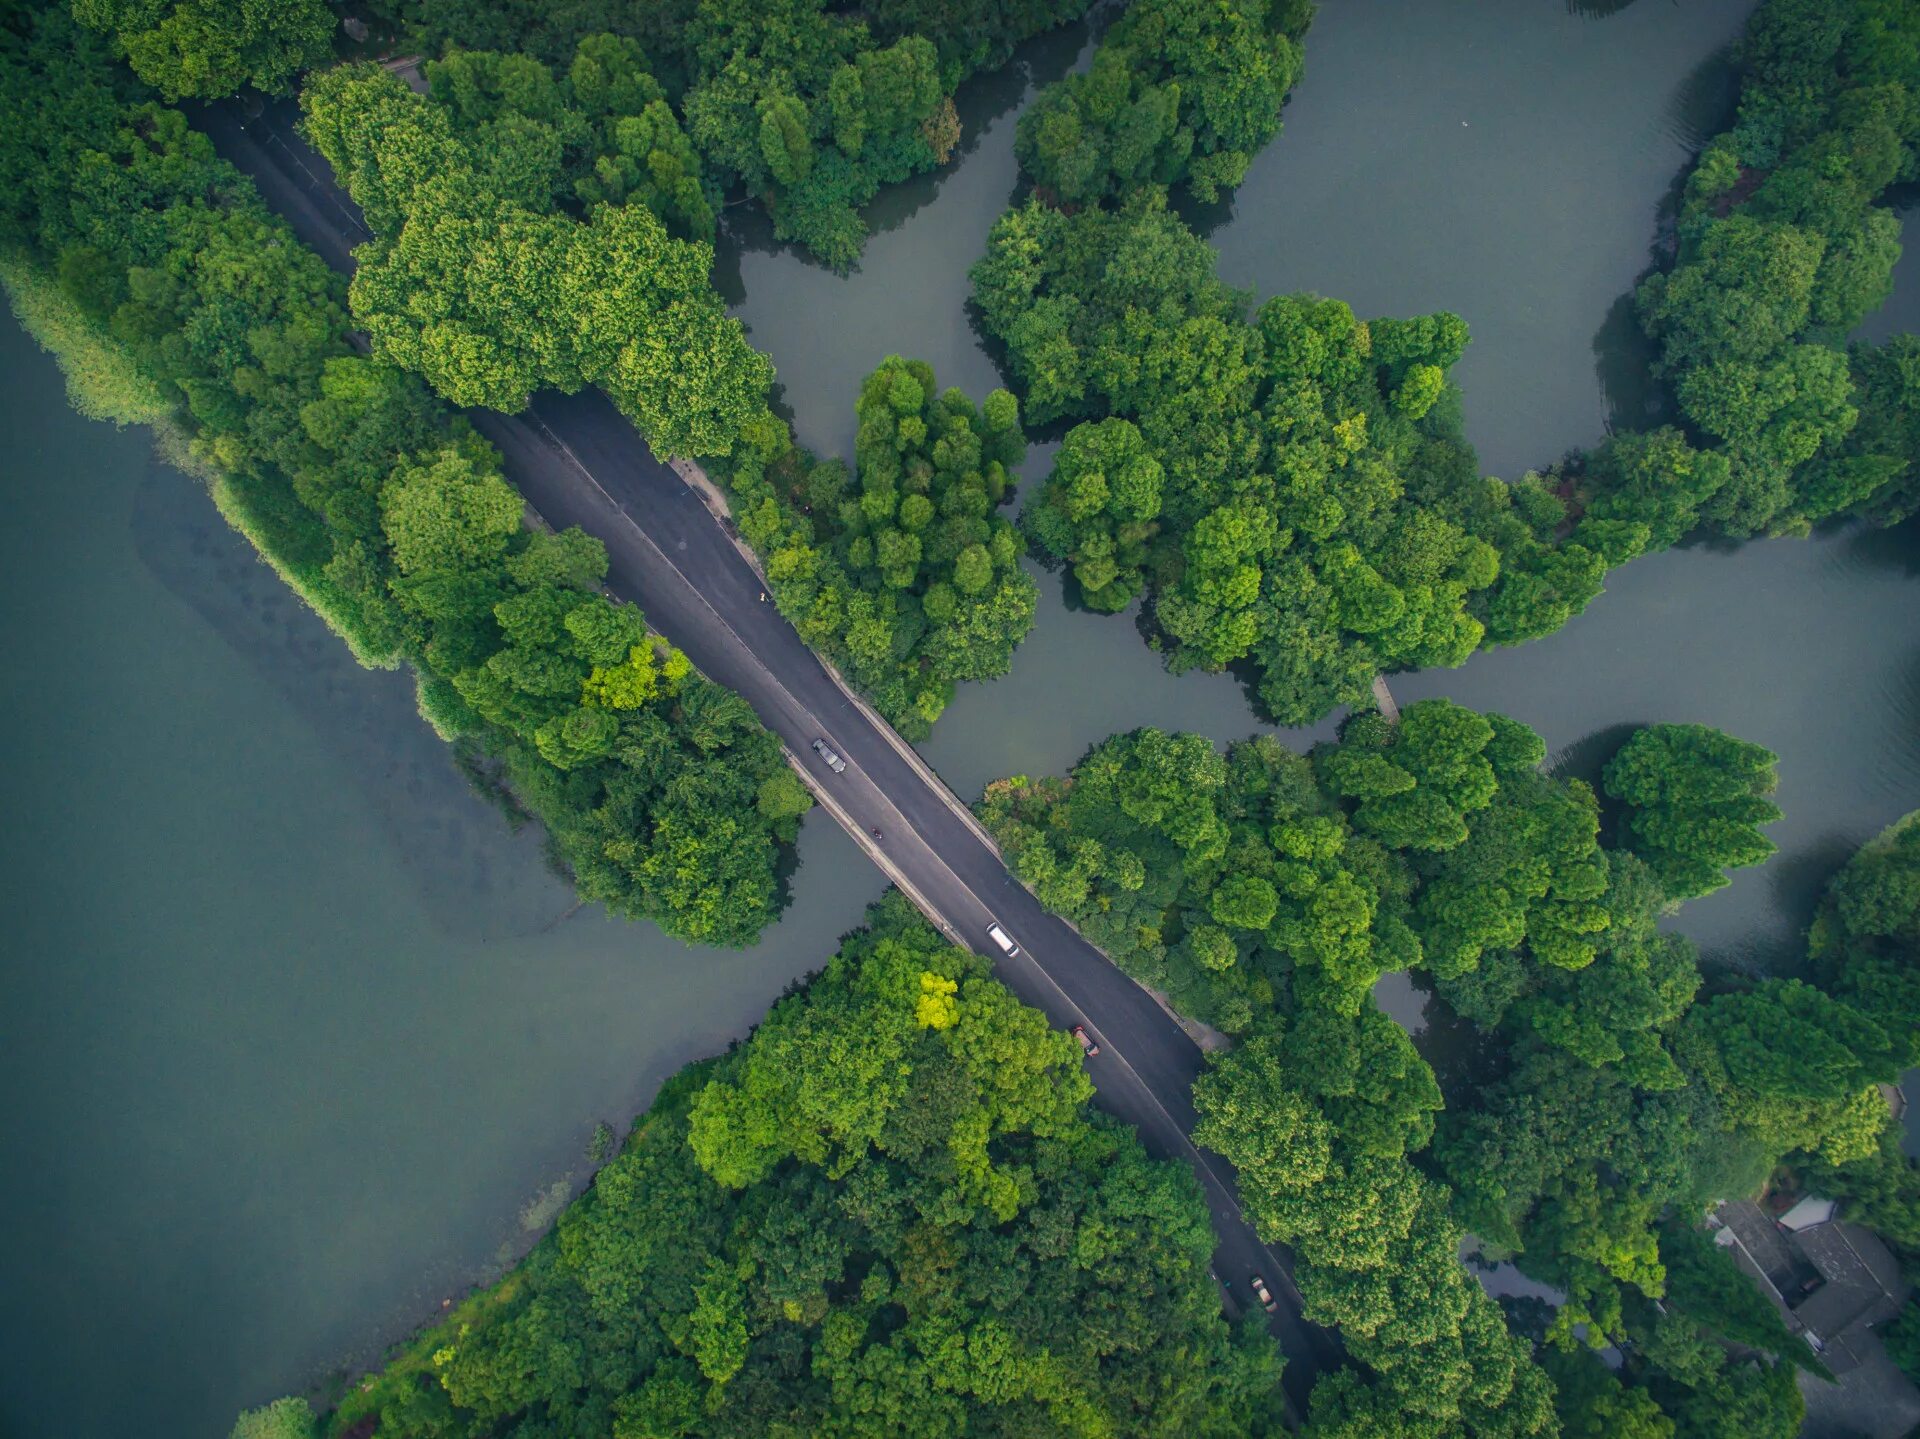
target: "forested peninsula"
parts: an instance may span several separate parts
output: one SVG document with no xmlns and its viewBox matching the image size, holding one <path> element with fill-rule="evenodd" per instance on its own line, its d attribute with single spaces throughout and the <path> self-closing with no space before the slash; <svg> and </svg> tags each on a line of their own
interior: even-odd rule
<svg viewBox="0 0 1920 1439">
<path fill-rule="evenodd" d="M 1447 376 L 1469 339 L 1458 315 L 1361 321 L 1338 299 L 1281 295 L 1258 306 L 1217 279 L 1213 251 L 1180 216 L 1182 197 L 1208 200 L 1243 176 L 1249 152 L 1273 138 L 1311 8 L 1279 0 L 1228 10 L 1152 0 L 1130 5 L 1105 38 L 1089 72 L 1055 85 L 1022 117 L 1018 150 L 1033 188 L 999 221 L 973 274 L 975 304 L 1006 357 L 1030 422 L 1076 422 L 1022 523 L 1040 551 L 1061 561 L 1087 607 L 1117 612 L 1145 593 L 1145 631 L 1174 668 L 1245 669 L 1268 716 L 1283 724 L 1308 724 L 1340 705 L 1362 705 L 1378 672 L 1460 664 L 1479 648 L 1549 635 L 1599 595 L 1607 569 L 1695 534 L 1804 533 L 1810 524 L 1844 514 L 1890 525 L 1914 513 L 1919 367 L 1912 337 L 1847 349 L 1847 333 L 1888 294 L 1898 223 L 1876 203 L 1893 183 L 1918 178 L 1920 43 L 1911 9 L 1893 0 L 1769 0 L 1738 47 L 1742 84 L 1738 125 L 1710 143 L 1687 182 L 1667 268 L 1646 278 L 1635 305 L 1686 423 L 1625 436 L 1509 485 L 1482 477 L 1461 425 L 1463 398 Z"/>
<path fill-rule="evenodd" d="M 1784 1164 L 1907 1246 L 1920 1189 L 1882 1090 L 1920 1058 L 1920 876 L 1910 824 L 1867 850 L 1837 877 L 1815 930 L 1804 978 L 1704 973 L 1690 942 L 1657 926 L 1662 915 L 1771 853 L 1773 755 L 1701 725 L 1652 725 L 1633 734 L 1606 765 L 1600 789 L 1541 773 L 1545 745 L 1525 725 L 1437 700 L 1410 705 L 1397 726 L 1366 714 L 1304 758 L 1263 736 L 1217 751 L 1204 737 L 1145 730 L 1103 741 L 1066 778 L 996 783 L 980 808 L 1021 878 L 1138 979 L 1238 1037 L 1196 1088 L 1200 1141 L 1235 1161 L 1246 1206 L 1264 1236 L 1293 1247 L 1308 1317 L 1339 1329 L 1362 1368 L 1323 1376 L 1313 1392 L 1314 1435 L 1550 1433 L 1652 1436 L 1794 1435 L 1803 1411 L 1790 1366 L 1822 1367 L 1693 1224 L 1718 1200 L 1754 1193 Z M 1441 1079 L 1370 996 L 1383 973 L 1418 972 L 1482 1043 Z M 1515 1310 L 1515 1335 L 1458 1261 L 1465 1233 L 1561 1294 L 1550 1321 Z M 1611 1373 L 1591 1352 L 1610 1347 L 1628 1356 Z M 1718 1339 L 1779 1356 L 1755 1365 Z"/>
<path fill-rule="evenodd" d="M 804 990 L 781 1001 L 745 1043 L 672 1079 L 591 1189 L 519 1268 L 413 1340 L 380 1376 L 345 1398 L 321 1431 L 330 1436 L 613 1435 L 628 1439 L 705 1435 L 1131 1434 L 1233 1436 L 1263 1431 L 1275 1416 L 1279 1359 L 1261 1325 L 1228 1326 L 1206 1268 L 1213 1235 L 1191 1170 L 1147 1158 L 1131 1131 L 1091 1112 L 1077 1044 L 1006 993 L 980 959 L 945 942 L 897 896 L 888 897 Z M 309 1434 L 303 1401 L 283 1402 L 262 1439 Z"/>
<path fill-rule="evenodd" d="M 18 10 L 0 58 L 0 95 L 13 123 L 0 143 L 0 231 L 8 283 L 40 338 L 63 358 L 82 410 L 101 418 L 154 425 L 185 466 L 207 478 L 220 509 L 369 665 L 414 669 L 422 714 L 541 823 L 584 897 L 703 943 L 747 944 L 780 910 L 776 865 L 810 799 L 751 710 L 649 631 L 642 614 L 601 594 L 607 558 L 600 540 L 573 530 L 554 534 L 527 515 L 490 446 L 417 380 L 386 359 L 356 353 L 338 283 L 178 111 L 159 104 L 63 6 Z"/>
<path fill-rule="evenodd" d="M 1920 13 L 1902 0 L 1763 0 L 1737 48 L 1738 117 L 1700 151 L 1635 303 L 1670 413 L 1510 483 L 1481 474 L 1452 372 L 1469 340 L 1459 315 L 1363 319 L 1337 298 L 1236 292 L 1188 217 L 1242 183 L 1308 62 L 1310 0 L 1137 0 L 1104 15 L 1089 65 L 1043 89 L 1017 122 L 1020 184 L 971 273 L 973 306 L 1010 386 L 968 395 L 912 355 L 879 352 L 855 394 L 852 464 L 796 444 L 773 374 L 714 285 L 715 243 L 728 205 L 764 207 L 779 238 L 838 270 L 857 264 L 879 189 L 946 163 L 961 141 L 954 89 L 1034 35 L 1087 14 L 1087 0 L 880 0 L 855 12 L 814 0 L 381 0 L 351 18 L 376 40 L 349 43 L 323 0 L 231 8 L 202 0 L 7 0 L 0 17 L 0 278 L 87 415 L 145 426 L 364 665 L 411 671 L 423 716 L 485 785 L 540 824 L 581 897 L 700 945 L 747 945 L 776 919 L 808 790 L 756 714 L 607 591 L 603 541 L 541 520 L 461 410 L 522 411 L 539 390 L 602 389 L 661 459 L 700 460 L 793 630 L 911 741 L 927 737 L 962 683 L 1006 674 L 1040 601 L 1025 555 L 1057 568 L 1077 605 L 1135 620 L 1172 669 L 1236 672 L 1267 719 L 1302 725 L 1346 709 L 1337 737 L 1310 750 L 1138 728 L 1097 742 L 1068 774 L 997 780 L 974 810 L 1018 881 L 1215 1044 L 1192 1094 L 1193 1141 L 1234 1165 L 1242 1214 L 1221 1221 L 1191 1166 L 1151 1159 L 1134 1130 L 1091 1108 L 1099 1056 L 890 893 L 729 1052 L 681 1070 L 532 1254 L 321 1404 L 291 1397 L 240 1416 L 235 1439 L 1308 1434 L 1313 1439 L 1790 1439 L 1824 1365 L 1701 1228 L 1720 1200 L 1816 1192 L 1920 1261 L 1920 1182 L 1890 1119 L 1890 1088 L 1920 1057 L 1920 828 L 1912 816 L 1853 855 L 1826 887 L 1801 956 L 1766 974 L 1708 965 L 1665 919 L 1771 854 L 1777 757 L 1733 733 L 1651 717 L 1584 779 L 1552 770 L 1533 729 L 1440 699 L 1376 713 L 1372 681 L 1551 634 L 1598 596 L 1610 568 L 1689 539 L 1802 535 L 1831 520 L 1893 526 L 1920 510 L 1920 347 L 1847 341 L 1887 292 L 1899 245 L 1887 194 L 1920 178 Z M 348 286 L 303 246 L 179 108 L 251 87 L 288 96 L 371 231 Z M 1285 1252 L 1304 1315 L 1340 1340 L 1303 1413 L 1287 1411 L 1284 1353 L 1211 1256 L 1234 1221 Z M 1397 973 L 1428 986 L 1461 1051 L 1432 1063 L 1374 996 Z M 1553 1301 L 1494 1299 L 1473 1267 L 1510 1261 Z M 1031 426 L 1059 434 L 1050 468 L 1013 511 Z M 1894 1360 L 1920 1373 L 1920 1320 L 1911 1306 L 1884 1330 Z M 378 62 L 388 42 L 420 48 L 424 93 Z"/>
</svg>

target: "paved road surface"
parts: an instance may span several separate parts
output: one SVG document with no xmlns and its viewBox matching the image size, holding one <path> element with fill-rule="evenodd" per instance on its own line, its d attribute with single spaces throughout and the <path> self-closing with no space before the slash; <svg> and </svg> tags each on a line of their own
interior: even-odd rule
<svg viewBox="0 0 1920 1439">
<path fill-rule="evenodd" d="M 608 590 L 639 605 L 652 623 L 716 681 L 740 693 L 795 755 L 827 810 L 957 941 L 994 959 L 1000 979 L 1062 1028 L 1083 1022 L 1103 1050 L 1088 1066 L 1101 1108 L 1133 1125 L 1152 1154 L 1189 1161 L 1199 1175 L 1217 1234 L 1215 1273 L 1230 1284 L 1226 1303 L 1237 1310 L 1253 1273 L 1264 1275 L 1282 1303 L 1271 1324 L 1288 1359 L 1285 1388 L 1300 1409 L 1315 1373 L 1341 1359 L 1335 1336 L 1304 1321 L 1285 1256 L 1263 1245 L 1239 1212 L 1230 1165 L 1192 1145 L 1191 1084 L 1204 1066 L 1200 1050 L 1158 1003 L 1020 885 L 956 810 L 950 795 L 854 702 L 763 594 L 762 581 L 697 493 L 651 453 L 626 419 L 596 390 L 572 396 L 542 393 L 520 417 L 475 411 L 468 417 L 503 454 L 507 474 L 542 517 L 556 528 L 578 525 L 608 547 Z M 324 162 L 291 133 L 284 107 L 246 121 L 235 106 L 206 110 L 198 120 L 227 158 L 253 176 L 264 196 L 333 266 L 351 272 L 351 249 L 368 237 L 351 202 L 333 186 Z M 1023 951 L 1010 961 L 987 940 L 986 925 L 997 918 Z M 809 747 L 816 737 L 824 737 L 849 763 L 843 775 L 830 772 Z"/>
</svg>

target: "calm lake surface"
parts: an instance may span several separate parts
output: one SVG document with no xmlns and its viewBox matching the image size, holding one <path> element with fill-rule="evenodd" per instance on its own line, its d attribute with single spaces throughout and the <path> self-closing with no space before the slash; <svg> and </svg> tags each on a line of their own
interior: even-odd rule
<svg viewBox="0 0 1920 1439">
<path fill-rule="evenodd" d="M 1196 218 L 1220 252 L 1222 276 L 1257 296 L 1308 289 L 1349 301 L 1360 315 L 1458 311 L 1475 337 L 1456 374 L 1484 471 L 1513 478 L 1646 413 L 1647 385 L 1627 297 L 1650 260 L 1663 206 L 1695 147 L 1724 123 L 1735 97 L 1724 55 L 1751 8 L 1741 0 L 1626 5 L 1514 0 L 1442 8 L 1410 0 L 1324 5 L 1307 39 L 1307 75 L 1234 200 Z M 1713 722 L 1781 754 L 1779 856 L 1678 916 L 1710 956 L 1732 962 L 1787 961 L 1823 880 L 1856 844 L 1920 803 L 1920 628 L 1912 620 L 1920 536 L 1912 525 L 1891 534 L 1860 532 L 1667 553 L 1614 572 L 1607 594 L 1559 634 L 1521 649 L 1479 655 L 1461 670 L 1395 677 L 1402 702 L 1439 694 L 1532 723 L 1571 772 L 1594 777 L 1627 726 L 1659 720 Z M 853 401 L 862 376 L 889 352 L 928 358 L 941 380 L 980 395 L 1001 380 L 966 311 L 966 272 L 1017 186 L 1013 121 L 1030 90 L 1085 59 L 1090 34 L 1084 26 L 1028 46 L 1024 67 L 981 80 L 961 97 L 968 152 L 957 170 L 902 186 L 874 208 L 875 236 L 859 271 L 838 277 L 771 247 L 751 224 L 734 261 L 745 297 L 736 309 L 778 365 L 800 438 L 822 452 L 852 457 Z M 1040 617 L 1003 681 L 964 688 L 921 751 L 963 797 L 1007 773 L 1060 773 L 1105 734 L 1148 724 L 1231 740 L 1260 727 L 1233 676 L 1169 675 L 1128 619 L 1067 610 L 1059 577 L 1039 570 Z M 1864 332 L 1879 337 L 1920 321 L 1920 246 L 1901 264 L 1896 297 Z M 1024 472 L 1029 490 L 1046 474 L 1054 447 L 1036 444 Z M 1333 721 L 1288 735 L 1300 747 L 1333 733 Z"/>
<path fill-rule="evenodd" d="M 587 1169 L 595 1121 L 622 1127 L 672 1069 L 744 1032 L 790 979 L 817 966 L 881 884 L 835 828 L 806 825 L 792 910 L 753 951 L 699 951 L 583 910 L 543 866 L 539 843 L 472 794 L 422 723 L 403 677 L 362 672 L 218 518 L 196 483 L 150 458 L 148 441 L 71 415 L 52 364 L 9 324 L 0 330 L 12 523 L 1 542 L 0 596 L 15 642 L 0 693 L 9 820 L 0 879 L 16 938 L 0 971 L 1 1221 L 17 1239 L 0 1272 L 0 1434 L 12 1439 L 222 1435 L 234 1411 L 363 1360 L 528 1243 Z M 1646 262 L 1663 197 L 1728 100 L 1719 53 L 1745 17 L 1737 0 L 1642 1 L 1601 17 L 1553 0 L 1488 0 L 1468 8 L 1350 0 L 1323 9 L 1286 126 L 1230 205 L 1202 216 L 1229 280 L 1264 294 L 1316 288 L 1373 315 L 1456 309 L 1477 337 L 1457 372 L 1486 471 L 1511 477 L 1642 412 L 1631 328 L 1617 304 Z M 1439 693 L 1533 723 L 1570 771 L 1591 774 L 1625 725 L 1660 719 L 1715 722 L 1781 753 L 1779 857 L 1681 913 L 1680 925 L 1727 962 L 1786 961 L 1820 883 L 1854 845 L 1920 801 L 1920 634 L 1912 620 L 1920 541 L 1911 530 L 1672 552 L 1625 568 L 1588 614 L 1549 640 L 1394 682 L 1402 702 Z M 889 352 L 916 355 L 977 396 L 1000 381 L 965 312 L 966 272 L 1016 186 L 1012 121 L 1031 89 L 1083 60 L 1086 26 L 1044 38 L 962 95 L 966 150 L 954 167 L 883 196 L 863 268 L 840 278 L 778 251 L 750 219 L 720 268 L 756 341 L 774 355 L 801 438 L 825 453 L 850 454 L 858 380 Z M 1066 611 L 1057 577 L 1041 573 L 1041 620 L 1004 681 L 965 689 L 924 751 L 963 797 L 1000 774 L 1059 772 L 1106 733 L 1148 723 L 1233 739 L 1257 726 L 1230 676 L 1168 676 L 1127 620 Z M 1882 328 L 1920 321 L 1920 271 L 1910 256 Z M 1026 474 L 1043 477 L 1051 451 L 1036 445 Z"/>
<path fill-rule="evenodd" d="M 14 935 L 0 969 L 1 1229 L 14 1237 L 0 1269 L 0 1433 L 12 1439 L 225 1435 L 236 1411 L 363 1360 L 530 1243 L 589 1170 L 587 1150 L 597 1120 L 623 1129 L 668 1073 L 745 1032 L 791 979 L 817 967 L 883 884 L 834 826 L 807 825 L 790 913 L 753 951 L 703 951 L 583 909 L 543 864 L 540 842 L 474 795 L 415 712 L 405 678 L 363 671 L 218 516 L 197 482 L 152 459 L 145 432 L 120 433 L 69 412 L 55 368 L 11 322 L 0 329 L 7 443 L 0 464 L 14 513 L 0 540 L 0 606 L 13 640 L 0 691 L 6 747 L 0 893 Z"/>
</svg>

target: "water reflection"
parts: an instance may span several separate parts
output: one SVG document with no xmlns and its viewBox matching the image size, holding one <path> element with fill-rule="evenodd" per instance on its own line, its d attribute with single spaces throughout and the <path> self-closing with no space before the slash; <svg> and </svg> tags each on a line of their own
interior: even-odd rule
<svg viewBox="0 0 1920 1439">
<path fill-rule="evenodd" d="M 1869 316 L 1855 332 L 1854 338 L 1879 344 L 1897 334 L 1920 331 L 1920 245 L 1908 243 L 1905 247 L 1894 271 L 1892 296 L 1882 308 Z M 1897 186 L 1887 194 L 1885 202 L 1905 224 L 1920 212 L 1920 183 Z"/>
<path fill-rule="evenodd" d="M 1829 550 L 1832 567 L 1845 575 L 1862 570 L 1883 570 L 1908 579 L 1920 577 L 1920 546 L 1914 543 L 1911 521 L 1907 526 L 1886 529 L 1862 526 L 1851 527 L 1843 532 L 1840 541 Z"/>
<path fill-rule="evenodd" d="M 1727 129 L 1735 118 L 1739 96 L 1739 78 L 1731 46 L 1725 46 L 1705 57 L 1684 77 L 1660 111 L 1662 135 L 1689 151 L 1699 150 L 1709 139 Z"/>
<path fill-rule="evenodd" d="M 1566 7 L 1569 14 L 1589 19 L 1602 19 L 1609 18 L 1627 9 L 1638 0 L 1566 0 Z"/>
<path fill-rule="evenodd" d="M 367 673 L 208 504 L 191 504 L 190 480 L 156 460 L 147 466 L 134 498 L 131 537 L 146 570 L 228 645 L 264 684 L 283 696 L 311 727 L 311 741 L 341 757 L 362 799 L 379 817 L 388 847 L 423 903 L 446 933 L 469 941 L 543 933 L 577 906 L 571 887 L 548 872 L 539 826 L 516 824 L 458 777 L 449 748 L 418 718 L 410 678 L 402 673 Z"/>
<path fill-rule="evenodd" d="M 1605 407 L 1605 426 L 1607 434 L 1643 432 L 1673 421 L 1676 416 L 1667 388 L 1650 373 L 1659 351 L 1640 325 L 1631 289 L 1612 303 L 1592 342 L 1596 373 Z"/>
<path fill-rule="evenodd" d="M 1547 771 L 1558 778 L 1579 779 L 1598 789 L 1603 768 L 1625 742 L 1642 724 L 1652 722 L 1645 719 L 1633 719 L 1604 726 L 1550 752 L 1546 764 Z"/>
</svg>

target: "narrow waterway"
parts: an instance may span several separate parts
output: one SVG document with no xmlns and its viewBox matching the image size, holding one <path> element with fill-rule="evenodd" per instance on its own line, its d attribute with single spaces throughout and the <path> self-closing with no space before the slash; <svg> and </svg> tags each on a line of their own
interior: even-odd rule
<svg viewBox="0 0 1920 1439">
<path fill-rule="evenodd" d="M 1323 6 L 1307 40 L 1307 74 L 1286 110 L 1284 132 L 1260 155 L 1232 201 L 1195 218 L 1221 253 L 1221 275 L 1257 296 L 1307 289 L 1348 300 L 1361 315 L 1457 310 L 1475 337 L 1456 373 L 1484 471 L 1512 478 L 1647 412 L 1644 362 L 1626 298 L 1649 262 L 1670 195 L 1695 146 L 1727 120 L 1734 97 L 1725 54 L 1751 8 L 1742 0 L 1616 6 L 1504 0 L 1449 10 L 1406 0 Z M 1781 755 L 1779 857 L 1683 912 L 1679 922 L 1716 960 L 1786 963 L 1821 882 L 1851 847 L 1920 801 L 1920 633 L 1911 620 L 1920 541 L 1912 527 L 1720 548 L 1690 547 L 1618 570 L 1590 612 L 1547 641 L 1477 657 L 1461 670 L 1395 678 L 1403 702 L 1436 693 L 1527 720 L 1572 769 L 1591 774 L 1626 727 L 1654 720 L 1709 721 L 1768 745 Z M 1035 88 L 1086 57 L 1085 28 L 1030 45 L 1021 64 L 962 93 L 967 152 L 957 168 L 884 197 L 861 269 L 836 277 L 776 247 L 751 223 L 735 239 L 741 315 L 778 365 L 801 437 L 821 451 L 851 457 L 853 398 L 863 374 L 891 351 L 930 359 L 941 379 L 980 394 L 1001 380 L 967 315 L 965 272 L 1017 184 L 1013 123 Z M 1169 675 L 1128 618 L 1069 611 L 1057 576 L 1040 571 L 1038 622 L 1002 681 L 964 687 L 922 751 L 962 796 L 1002 774 L 1061 772 L 1104 734 L 1145 724 L 1203 732 L 1224 743 L 1258 727 L 1241 685 L 1230 676 Z M 1920 271 L 1910 254 L 1895 298 L 1867 333 L 1910 325 L 1920 304 Z M 1046 473 L 1053 447 L 1038 445 L 1025 468 L 1029 488 Z M 1332 733 L 1332 721 L 1287 736 L 1297 746 Z"/>
<path fill-rule="evenodd" d="M 0 540 L 0 602 L 13 638 L 0 696 L 7 750 L 0 888 L 11 931 L 0 979 L 1 1230 L 14 1237 L 0 1271 L 0 1432 L 13 1439 L 224 1435 L 235 1411 L 364 1360 L 531 1242 L 586 1174 L 596 1121 L 623 1127 L 669 1072 L 745 1032 L 791 979 L 817 966 L 882 882 L 833 825 L 807 825 L 790 913 L 753 951 L 702 951 L 586 910 L 545 866 L 537 831 L 518 832 L 472 791 L 416 714 L 406 678 L 363 671 L 219 517 L 196 482 L 152 458 L 146 434 L 90 423 L 68 410 L 55 366 L 10 322 L 0 329 L 10 522 Z"/>
<path fill-rule="evenodd" d="M 19 1439 L 221 1434 L 235 1410 L 363 1359 L 526 1243 L 586 1165 L 595 1121 L 624 1125 L 670 1069 L 744 1031 L 791 978 L 818 964 L 881 883 L 835 828 L 807 825 L 789 915 L 751 952 L 698 951 L 585 911 L 543 867 L 539 844 L 472 793 L 417 717 L 403 677 L 362 672 L 221 522 L 195 483 L 151 458 L 146 440 L 71 415 L 52 364 L 9 324 L 0 327 L 12 523 L 0 545 L 0 594 L 15 640 L 0 698 L 9 820 L 0 882 L 15 934 L 0 974 L 0 1162 L 10 1176 L 0 1215 L 16 1242 L 0 1271 L 0 1434 Z M 1262 294 L 1313 287 L 1373 314 L 1457 309 L 1476 334 L 1458 373 L 1486 471 L 1510 477 L 1640 411 L 1643 392 L 1621 298 L 1645 264 L 1673 178 L 1727 102 L 1720 52 L 1744 19 L 1744 0 L 1612 3 L 1493 0 L 1469 8 L 1351 0 L 1322 7 L 1287 124 L 1228 208 L 1202 216 L 1228 279 Z M 1588 614 L 1548 641 L 1395 682 L 1402 702 L 1438 693 L 1535 724 L 1569 770 L 1589 774 L 1623 726 L 1659 718 L 1719 723 L 1781 753 L 1779 857 L 1681 915 L 1712 957 L 1738 963 L 1787 963 L 1819 883 L 1853 845 L 1920 801 L 1920 638 L 1912 619 L 1920 540 L 1911 530 L 1675 552 L 1627 567 Z M 920 356 L 976 396 L 1000 381 L 966 314 L 967 271 L 1016 186 L 1013 119 L 1034 88 L 1085 58 L 1083 25 L 1043 39 L 963 93 L 964 152 L 954 167 L 883 195 L 862 269 L 837 277 L 779 250 L 749 217 L 720 266 L 756 341 L 774 355 L 801 438 L 826 453 L 849 454 L 858 381 L 888 352 Z M 1005 680 L 964 689 L 924 752 L 963 796 L 999 774 L 1059 772 L 1108 732 L 1148 723 L 1233 739 L 1256 725 L 1230 676 L 1169 676 L 1127 620 L 1067 611 L 1057 578 L 1041 573 L 1041 618 Z M 1908 255 L 1895 301 L 1866 333 L 1920 323 L 1920 260 Z"/>
</svg>

